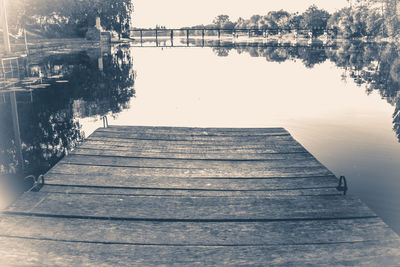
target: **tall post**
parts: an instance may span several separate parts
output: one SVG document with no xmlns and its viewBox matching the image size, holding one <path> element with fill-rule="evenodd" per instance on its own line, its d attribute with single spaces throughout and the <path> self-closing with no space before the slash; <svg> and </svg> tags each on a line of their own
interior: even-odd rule
<svg viewBox="0 0 400 267">
<path fill-rule="evenodd" d="M 101 20 L 100 17 L 96 17 L 96 23 L 95 27 L 99 30 L 102 30 L 101 24 Z"/>
<path fill-rule="evenodd" d="M 101 55 L 98 59 L 98 68 L 102 73 L 104 69 L 103 61 L 103 57 Z"/>
<path fill-rule="evenodd" d="M 99 35 L 98 36 L 101 43 L 102 40 L 101 35 L 102 37 L 101 33 L 103 30 L 101 26 L 101 21 L 100 17 L 96 17 L 95 22 L 95 27 L 98 31 Z M 120 36 L 119 37 L 120 39 Z"/>
<path fill-rule="evenodd" d="M 101 45 L 99 49 L 98 62 L 98 68 L 100 72 L 103 72 L 104 71 L 103 56 L 103 46 Z"/>
<path fill-rule="evenodd" d="M 4 63 L 4 59 L 0 59 L 1 60 L 2 70 L 4 78 L 5 81 L 6 79 L 6 72 Z"/>
<path fill-rule="evenodd" d="M 3 37 L 4 45 L 6 53 L 11 53 L 11 48 L 10 44 L 8 27 L 7 16 L 5 0 L 0 0 L 0 22 L 2 26 L 3 30 Z"/>
<path fill-rule="evenodd" d="M 142 45 L 143 42 L 143 30 L 140 30 L 140 41 Z"/>
<path fill-rule="evenodd" d="M 187 46 L 189 46 L 189 29 L 187 29 Z"/>
<path fill-rule="evenodd" d="M 24 162 L 22 152 L 22 146 L 20 132 L 18 115 L 18 111 L 16 99 L 16 92 L 12 91 L 10 94 L 11 107 L 13 123 L 14 134 L 15 142 L 19 164 L 18 164 L 22 171 L 23 171 L 24 167 Z"/>
<path fill-rule="evenodd" d="M 157 48 L 159 46 L 158 39 L 158 31 L 156 28 L 155 31 L 156 44 Z"/>
<path fill-rule="evenodd" d="M 24 35 L 25 49 L 27 55 L 29 55 L 29 52 L 27 38 L 26 29 L 24 29 Z"/>
<path fill-rule="evenodd" d="M 204 41 L 205 35 L 205 29 L 202 29 L 202 38 Z"/>
<path fill-rule="evenodd" d="M 218 29 L 218 36 L 219 40 L 221 36 L 221 31 L 222 30 Z"/>
<path fill-rule="evenodd" d="M 251 30 L 249 28 L 248 35 L 249 39 L 251 36 Z"/>
</svg>

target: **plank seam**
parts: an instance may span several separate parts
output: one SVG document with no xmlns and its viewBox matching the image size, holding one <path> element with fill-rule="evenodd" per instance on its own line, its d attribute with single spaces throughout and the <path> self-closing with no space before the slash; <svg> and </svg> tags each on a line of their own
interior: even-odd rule
<svg viewBox="0 0 400 267">
<path fill-rule="evenodd" d="M 47 241 L 67 243 L 81 243 L 90 244 L 113 245 L 120 245 L 143 246 L 153 246 L 176 247 L 257 247 L 280 246 L 296 246 L 319 245 L 324 245 L 347 244 L 372 243 L 376 242 L 380 242 L 383 240 L 368 240 L 346 241 L 324 242 L 317 242 L 289 243 L 266 243 L 262 244 L 258 243 L 250 244 L 229 244 L 217 243 L 213 244 L 191 243 L 182 244 L 166 243 L 151 243 L 129 242 L 103 241 L 76 240 L 57 239 L 53 238 L 37 237 L 30 237 L 7 235 L 0 235 L 1 238 L 19 239 L 41 241 Z M 386 241 L 399 241 L 394 238 Z"/>
<path fill-rule="evenodd" d="M 204 140 L 183 139 L 168 139 L 148 138 L 142 138 L 128 137 L 124 137 L 109 135 L 102 135 L 96 134 L 96 136 L 92 136 L 99 138 L 106 137 L 106 138 L 111 136 L 111 137 L 120 139 L 133 140 L 153 141 L 180 142 L 200 142 L 198 141 L 204 142 Z M 290 136 L 290 134 L 275 134 L 271 135 L 264 135 L 259 138 L 261 139 L 263 138 L 268 139 L 268 137 L 286 136 Z M 218 142 L 218 140 L 214 140 L 212 141 Z M 235 143 L 234 139 L 233 141 L 232 139 L 232 143 Z M 236 138 L 238 136 L 236 136 L 232 138 Z M 247 137 L 248 139 L 248 136 L 244 136 L 242 137 Z M 209 137 L 207 136 L 206 136 L 204 137 Z M 89 136 L 88 140 L 90 138 Z M 259 141 L 264 141 L 262 140 L 261 140 Z"/>
<path fill-rule="evenodd" d="M 67 187 L 90 188 L 115 189 L 119 189 L 140 190 L 160 190 L 169 191 L 173 190 L 180 191 L 195 191 L 230 192 L 258 192 L 281 191 L 300 190 L 323 189 L 336 189 L 336 186 L 314 187 L 295 188 L 269 189 L 213 189 L 191 188 L 168 188 L 146 187 L 137 187 L 115 186 L 108 186 L 86 185 L 79 185 L 57 184 L 49 184 L 45 183 L 46 186 L 54 186 Z"/>
<path fill-rule="evenodd" d="M 158 166 L 138 166 L 130 165 L 132 166 L 126 165 L 120 165 L 114 164 L 116 165 L 106 164 L 90 164 L 86 163 L 70 162 L 64 162 L 62 161 L 57 164 L 62 165 L 69 165 L 88 166 L 98 166 L 102 167 L 121 168 L 125 168 L 144 169 L 163 169 L 190 170 L 200 170 L 205 168 L 182 168 L 178 167 Z"/>
<path fill-rule="evenodd" d="M 211 222 L 215 223 L 234 222 L 248 223 L 259 222 L 282 222 L 287 221 L 291 222 L 302 221 L 316 221 L 339 220 L 350 220 L 363 219 L 380 218 L 377 216 L 359 216 L 337 217 L 324 217 L 302 218 L 279 218 L 250 219 L 194 219 L 172 218 L 139 218 L 127 217 L 105 216 L 64 215 L 58 214 L 34 213 L 22 212 L 8 211 L 4 211 L 0 214 L 7 215 L 12 215 L 34 217 L 50 218 L 73 219 L 103 220 L 126 221 L 133 221 L 156 222 L 182 222 L 203 223 L 207 223 Z"/>
<path fill-rule="evenodd" d="M 286 136 L 290 135 L 289 133 L 285 132 L 278 132 L 251 134 L 240 134 L 238 131 L 238 134 L 199 134 L 177 133 L 139 133 L 135 132 L 133 133 L 129 131 L 102 131 L 96 130 L 96 133 L 102 133 L 101 134 L 96 134 L 96 137 L 104 136 L 107 137 L 111 134 L 128 134 L 137 135 L 139 136 L 137 137 L 127 137 L 130 138 L 141 138 L 143 137 L 139 137 L 140 135 L 145 136 L 152 136 L 150 135 L 157 136 L 163 136 L 161 135 L 167 136 L 171 136 L 190 137 L 197 138 L 195 137 L 205 138 L 209 137 L 226 138 L 249 138 L 247 137 L 254 138 L 259 138 L 273 136 L 271 137 L 280 136 Z"/>
<path fill-rule="evenodd" d="M 218 177 L 183 177 L 165 176 L 161 176 L 157 178 L 170 179 L 174 178 L 178 179 L 209 180 L 269 180 L 290 179 L 304 179 L 325 178 L 337 178 L 335 175 L 331 174 L 327 175 L 305 176 L 297 176 L 267 177 L 222 177 L 224 176 Z M 46 180 L 51 180 L 51 178 L 47 176 L 52 175 L 58 175 L 75 176 L 79 174 L 74 173 L 73 174 L 69 173 L 65 173 L 49 171 L 46 175 Z M 152 178 L 155 176 L 141 176 L 137 178 Z M 49 185 L 48 182 L 47 185 Z"/>
<path fill-rule="evenodd" d="M 304 151 L 283 152 L 270 152 L 250 153 L 245 153 L 247 156 L 248 154 L 255 155 L 278 155 L 283 154 L 281 155 L 301 154 L 309 154 L 311 158 L 312 157 L 314 158 L 308 151 L 304 150 Z M 153 152 L 148 152 L 148 150 L 142 150 L 147 152 L 147 153 L 168 154 L 184 154 L 199 155 L 210 154 L 209 152 L 199 153 L 189 152 L 183 151 L 184 153 L 180 151 L 170 151 L 172 152 L 167 151 Z M 123 151 L 125 150 L 111 149 L 103 149 L 91 148 L 79 147 L 74 150 L 88 150 L 109 151 Z M 126 152 L 139 153 L 143 151 L 132 151 L 126 150 Z M 126 146 L 117 146 L 117 145 L 113 147 L 122 147 L 126 148 Z M 223 150 L 219 151 L 222 153 L 226 153 L 227 152 Z"/>
<path fill-rule="evenodd" d="M 74 162 L 64 162 L 62 161 L 57 164 L 62 165 L 68 165 L 89 166 L 111 167 L 114 168 L 132 168 L 141 169 L 139 168 L 148 169 L 167 169 L 188 170 L 206 170 L 208 169 L 217 170 L 221 168 L 204 168 L 206 167 L 200 168 L 182 168 L 178 167 L 160 166 L 146 166 L 134 165 L 102 164 L 98 164 L 100 163 L 93 164 Z M 304 167 L 294 166 L 268 167 L 264 169 L 265 168 L 257 168 L 260 170 L 270 171 L 274 170 L 287 169 L 298 169 L 300 168 L 309 170 L 310 169 L 319 169 L 329 171 L 322 165 L 318 165 L 320 166 L 306 166 Z"/>
<path fill-rule="evenodd" d="M 243 159 L 233 158 L 235 159 L 223 158 L 220 159 L 216 158 L 182 158 L 160 157 L 154 157 L 138 156 L 134 156 L 112 155 L 108 155 L 84 154 L 78 153 L 74 152 L 76 153 L 70 153 L 70 155 L 74 155 L 92 157 L 118 158 L 137 159 L 142 159 L 161 160 L 192 161 L 220 161 L 227 162 L 231 161 L 234 162 L 238 161 L 241 162 L 250 162 L 255 161 L 259 162 L 278 161 L 282 161 L 289 160 L 285 158 L 269 159 Z M 304 160 L 305 159 L 295 159 L 295 161 L 303 162 Z M 312 160 L 315 158 L 311 156 L 306 160 Z M 87 149 L 90 150 L 94 150 L 92 149 Z M 175 153 L 170 153 L 173 154 L 177 154 Z"/>
<path fill-rule="evenodd" d="M 191 126 L 193 127 L 187 126 L 171 126 L 165 125 L 157 126 L 135 125 L 136 126 L 122 125 L 110 125 L 108 129 L 112 129 L 113 128 L 117 129 L 142 130 L 169 130 L 173 129 L 178 130 L 188 130 L 195 131 L 193 130 L 204 131 L 214 131 L 212 130 L 222 131 L 229 132 L 227 131 L 241 132 L 251 130 L 279 130 L 287 132 L 285 128 L 276 126 L 266 127 L 201 127 Z M 102 130 L 104 128 L 98 128 L 98 130 Z"/>
<path fill-rule="evenodd" d="M 151 198 L 152 197 L 159 198 L 159 197 L 186 198 L 188 197 L 188 195 L 184 195 L 174 194 L 175 195 L 167 194 L 139 194 L 117 193 L 100 193 L 80 192 L 65 192 L 53 191 L 47 193 L 53 194 L 64 195 L 75 195 L 98 196 L 122 196 L 143 197 L 147 197 Z M 193 197 L 200 198 L 221 198 L 238 199 L 243 198 L 241 199 L 257 198 L 261 198 L 264 196 L 226 196 L 204 195 L 197 195 Z M 318 196 L 331 197 L 329 196 L 335 197 L 342 194 L 339 191 L 335 194 L 318 194 Z M 302 194 L 301 196 L 314 196 L 316 195 L 308 194 Z"/>
</svg>

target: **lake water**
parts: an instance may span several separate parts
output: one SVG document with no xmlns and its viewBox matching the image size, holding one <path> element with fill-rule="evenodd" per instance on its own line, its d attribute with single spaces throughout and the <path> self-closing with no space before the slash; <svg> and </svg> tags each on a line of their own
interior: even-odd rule
<svg viewBox="0 0 400 267">
<path fill-rule="evenodd" d="M 25 67 L 25 73 L 18 75 L 22 82 L 17 83 L 18 88 L 32 90 L 13 93 L 0 92 L 1 154 L 1 171 L 4 176 L 35 174 L 44 173 L 72 148 L 102 124 L 101 117 L 108 114 L 109 124 L 128 125 L 221 127 L 285 127 L 308 150 L 337 176 L 345 175 L 349 185 L 349 193 L 356 194 L 396 231 L 400 234 L 400 86 L 400 58 L 397 48 L 389 44 L 343 43 L 330 47 L 313 46 L 304 47 L 258 44 L 250 46 L 235 46 L 228 43 L 223 48 L 193 47 L 172 48 L 162 47 L 132 47 L 126 45 L 80 52 L 62 53 L 23 60 L 19 64 Z M 24 171 L 21 171 L 13 120 L 13 98 L 17 103 Z"/>
</svg>

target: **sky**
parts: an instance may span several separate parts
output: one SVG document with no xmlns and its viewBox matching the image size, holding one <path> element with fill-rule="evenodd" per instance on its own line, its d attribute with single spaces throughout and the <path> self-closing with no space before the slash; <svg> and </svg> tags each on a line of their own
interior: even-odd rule
<svg viewBox="0 0 400 267">
<path fill-rule="evenodd" d="M 289 12 L 303 12 L 313 4 L 330 12 L 332 12 L 348 5 L 347 0 L 250 0 L 153 0 L 133 0 L 134 6 L 134 27 L 153 27 L 157 25 L 169 27 L 175 27 L 192 26 L 211 23 L 215 17 L 222 14 L 229 15 L 234 22 L 238 17 L 249 18 L 254 14 L 263 15 L 270 11 L 283 9 Z"/>
</svg>

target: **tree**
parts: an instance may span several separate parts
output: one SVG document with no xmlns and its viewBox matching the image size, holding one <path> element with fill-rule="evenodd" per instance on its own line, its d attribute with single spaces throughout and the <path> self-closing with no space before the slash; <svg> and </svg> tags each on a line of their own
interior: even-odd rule
<svg viewBox="0 0 400 267">
<path fill-rule="evenodd" d="M 330 15 L 327 11 L 320 9 L 316 6 L 312 4 L 302 15 L 303 19 L 302 17 L 301 25 L 303 28 L 310 29 L 317 29 L 326 28 Z M 315 34 L 322 34 L 322 32 L 320 31 L 316 31 Z"/>
<path fill-rule="evenodd" d="M 130 29 L 132 21 L 133 7 L 131 0 L 37 0 L 13 0 L 11 4 L 13 23 L 16 27 L 22 27 L 38 31 L 52 37 L 64 36 L 68 35 L 77 36 L 84 36 L 88 28 L 94 26 L 96 17 L 100 17 L 102 22 L 102 27 L 107 30 L 114 31 L 120 34 L 127 32 Z"/>
<path fill-rule="evenodd" d="M 228 23 L 230 22 L 229 17 L 228 15 L 220 15 L 218 16 L 213 20 L 213 24 L 219 28 L 222 28 L 224 24 Z"/>
<path fill-rule="evenodd" d="M 299 29 L 301 26 L 301 21 L 303 20 L 303 16 L 298 14 L 299 13 L 296 13 L 292 15 L 289 22 L 289 26 L 290 28 Z"/>
<path fill-rule="evenodd" d="M 382 34 L 383 21 L 383 17 L 375 10 L 370 10 L 366 19 L 365 23 L 366 31 L 366 35 L 369 36 L 378 36 L 381 32 Z"/>
</svg>

